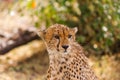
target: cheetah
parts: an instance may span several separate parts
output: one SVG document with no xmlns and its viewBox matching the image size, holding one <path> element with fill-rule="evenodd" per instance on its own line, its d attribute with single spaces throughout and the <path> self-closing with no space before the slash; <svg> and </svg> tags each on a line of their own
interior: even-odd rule
<svg viewBox="0 0 120 80">
<path fill-rule="evenodd" d="M 42 31 L 39 31 L 38 34 L 44 41 L 48 52 L 50 62 L 49 63 L 49 67 L 47 75 L 47 80 L 98 80 L 97 76 L 96 76 L 91 68 L 88 64 L 88 62 L 87 58 L 84 54 L 85 52 L 81 45 L 78 44 L 75 40 L 75 35 L 77 31 L 77 28 L 70 28 L 64 25 L 60 24 L 54 24 L 47 29 Z"/>
</svg>

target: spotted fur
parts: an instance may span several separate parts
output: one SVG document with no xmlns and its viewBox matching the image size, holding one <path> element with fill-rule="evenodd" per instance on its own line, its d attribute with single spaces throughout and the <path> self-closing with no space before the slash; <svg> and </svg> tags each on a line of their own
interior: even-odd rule
<svg viewBox="0 0 120 80">
<path fill-rule="evenodd" d="M 77 28 L 68 28 L 67 26 L 59 24 L 54 24 L 56 25 L 51 26 L 47 29 L 43 31 L 40 31 L 39 34 L 41 36 L 45 43 L 49 54 L 50 63 L 48 64 L 50 65 L 48 71 L 47 80 L 98 80 L 96 76 L 93 71 L 88 64 L 88 61 L 85 55 L 84 56 L 84 51 L 82 47 L 75 41 L 75 35 L 77 31 Z"/>
</svg>

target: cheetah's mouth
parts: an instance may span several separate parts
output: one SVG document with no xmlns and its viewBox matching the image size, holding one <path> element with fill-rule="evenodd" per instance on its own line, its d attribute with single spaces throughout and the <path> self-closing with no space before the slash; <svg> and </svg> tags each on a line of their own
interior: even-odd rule
<svg viewBox="0 0 120 80">
<path fill-rule="evenodd" d="M 62 51 L 63 53 L 67 54 L 69 52 L 65 49 L 66 50 Z M 57 50 L 58 52 L 62 52 L 58 49 Z"/>
<path fill-rule="evenodd" d="M 66 51 L 68 50 L 64 50 L 64 53 L 68 52 Z"/>
<path fill-rule="evenodd" d="M 65 49 L 64 54 L 68 54 L 68 51 L 66 50 Z"/>
<path fill-rule="evenodd" d="M 67 50 L 64 50 L 63 53 L 67 53 Z M 59 51 L 61 50 L 57 49 L 58 52 L 61 52 Z"/>
</svg>

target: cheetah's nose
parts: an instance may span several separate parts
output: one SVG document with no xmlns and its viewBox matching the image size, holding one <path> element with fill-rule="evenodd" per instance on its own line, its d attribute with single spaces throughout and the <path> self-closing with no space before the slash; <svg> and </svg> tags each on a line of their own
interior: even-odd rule
<svg viewBox="0 0 120 80">
<path fill-rule="evenodd" d="M 62 49 L 63 47 L 65 50 L 70 46 L 66 45 L 62 45 Z"/>
</svg>

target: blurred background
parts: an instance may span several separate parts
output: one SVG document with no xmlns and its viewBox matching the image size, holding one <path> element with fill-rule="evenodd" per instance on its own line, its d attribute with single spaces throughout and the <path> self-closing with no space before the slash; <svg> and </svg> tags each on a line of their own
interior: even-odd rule
<svg viewBox="0 0 120 80">
<path fill-rule="evenodd" d="M 87 52 L 85 55 L 90 59 L 90 65 L 92 66 L 100 80 L 120 80 L 120 1 L 118 0 L 0 0 L 0 80 L 45 80 L 46 71 L 48 68 L 48 63 L 49 61 L 45 46 L 41 39 L 36 35 L 36 30 L 42 28 L 48 27 L 53 24 L 58 23 L 66 25 L 70 27 L 78 27 L 78 31 L 76 40 L 79 43 L 84 47 Z"/>
</svg>

